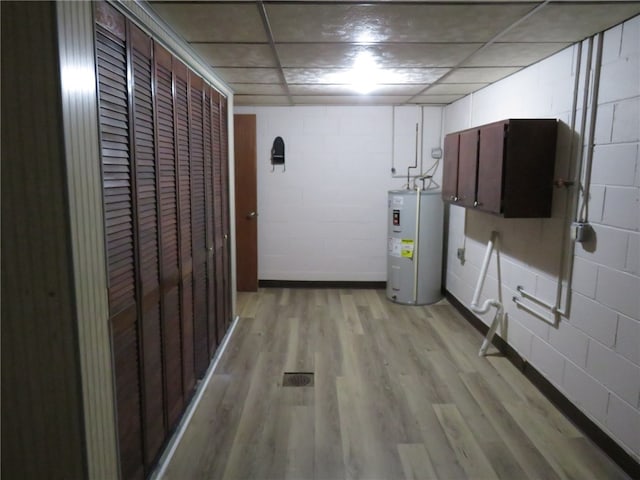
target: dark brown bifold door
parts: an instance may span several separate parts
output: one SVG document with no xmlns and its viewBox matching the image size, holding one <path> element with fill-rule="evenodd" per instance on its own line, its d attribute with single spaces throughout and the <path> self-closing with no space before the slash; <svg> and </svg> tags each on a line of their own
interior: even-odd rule
<svg viewBox="0 0 640 480">
<path fill-rule="evenodd" d="M 208 345 L 207 293 L 206 270 L 206 226 L 205 185 L 203 125 L 203 80 L 191 72 L 190 77 L 189 127 L 190 137 L 191 182 L 192 243 L 194 318 L 194 353 L 196 378 L 202 378 L 209 363 Z"/>
<path fill-rule="evenodd" d="M 181 310 L 183 378 L 183 391 L 186 400 L 191 394 L 195 384 L 194 355 L 193 306 L 193 295 L 191 227 L 191 187 L 189 129 L 189 119 L 188 106 L 189 102 L 188 79 L 188 72 L 186 66 L 174 58 L 173 66 L 175 87 L 174 106 L 176 133 L 175 138 L 177 150 L 180 233 L 179 237 L 180 253 L 181 285 Z"/>
<path fill-rule="evenodd" d="M 214 357 L 217 346 L 216 321 L 215 269 L 214 262 L 214 219 L 213 196 L 213 144 L 212 121 L 212 89 L 205 85 L 204 89 L 203 120 L 204 164 L 205 210 L 206 269 L 207 299 L 207 324 L 209 360 Z"/>
<path fill-rule="evenodd" d="M 221 154 L 222 152 L 221 165 L 222 201 L 223 223 L 223 231 L 224 247 L 223 251 L 224 281 L 224 319 L 227 329 L 232 322 L 232 304 L 230 237 L 229 189 L 228 136 L 228 114 L 227 101 L 226 97 L 221 97 L 220 102 L 221 144 Z"/>
<path fill-rule="evenodd" d="M 214 212 L 214 224 L 213 229 L 214 233 L 215 265 L 215 287 L 216 309 L 216 326 L 217 342 L 220 343 L 226 331 L 227 325 L 225 316 L 225 249 L 223 203 L 223 196 L 224 192 L 222 166 L 223 158 L 222 150 L 221 113 L 220 96 L 215 92 L 212 98 L 213 104 L 212 108 L 213 154 L 213 182 L 214 196 L 213 200 Z"/>
<path fill-rule="evenodd" d="M 126 24 L 123 16 L 104 3 L 97 3 L 96 8 L 96 39 L 102 169 L 108 280 L 109 312 L 114 362 L 118 436 L 121 477 L 125 479 L 140 479 L 144 477 L 144 468 L 142 434 L 140 373 L 137 320 L 136 259 L 134 240 L 134 211 L 133 176 L 130 147 L 129 124 L 129 104 L 127 82 Z"/>
<path fill-rule="evenodd" d="M 184 406 L 182 379 L 182 353 L 180 307 L 179 229 L 176 148 L 174 139 L 175 131 L 173 100 L 172 56 L 163 48 L 156 43 L 154 47 L 155 71 L 155 99 L 157 166 L 160 225 L 161 278 L 162 304 L 162 321 L 167 413 L 167 428 L 172 431 L 176 426 Z"/>
<path fill-rule="evenodd" d="M 128 21 L 130 45 L 130 70 L 132 74 L 131 91 L 131 101 L 133 144 L 133 154 L 135 169 L 136 209 L 140 291 L 139 311 L 141 320 L 139 327 L 141 338 L 143 374 L 143 415 L 145 458 L 145 463 L 149 469 L 158 455 L 166 435 L 164 412 L 164 398 L 162 352 L 162 335 L 160 321 L 160 285 L 159 262 L 157 181 L 155 147 L 152 84 L 152 43 L 150 38 L 134 25 Z"/>
</svg>

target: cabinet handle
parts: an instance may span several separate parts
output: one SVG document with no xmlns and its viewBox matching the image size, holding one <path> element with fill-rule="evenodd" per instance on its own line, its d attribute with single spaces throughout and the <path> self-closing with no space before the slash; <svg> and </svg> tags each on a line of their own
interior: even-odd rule
<svg viewBox="0 0 640 480">
<path fill-rule="evenodd" d="M 452 196 L 452 200 L 455 202 L 458 202 L 459 198 L 456 196 Z"/>
<path fill-rule="evenodd" d="M 473 206 L 476 207 L 480 206 L 481 205 L 478 201 L 474 201 Z"/>
</svg>

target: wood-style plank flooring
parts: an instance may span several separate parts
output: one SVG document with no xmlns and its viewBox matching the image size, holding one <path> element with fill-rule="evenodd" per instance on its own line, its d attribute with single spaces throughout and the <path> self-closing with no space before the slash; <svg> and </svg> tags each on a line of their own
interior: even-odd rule
<svg viewBox="0 0 640 480">
<path fill-rule="evenodd" d="M 427 307 L 400 306 L 387 301 L 383 290 L 293 289 L 261 289 L 258 293 L 239 294 L 238 309 L 241 320 L 166 471 L 165 479 L 511 479 L 622 479 L 628 477 L 546 400 L 510 362 L 496 353 L 480 359 L 477 354 L 482 338 L 446 301 Z M 314 387 L 282 387 L 283 372 L 314 372 Z"/>
</svg>

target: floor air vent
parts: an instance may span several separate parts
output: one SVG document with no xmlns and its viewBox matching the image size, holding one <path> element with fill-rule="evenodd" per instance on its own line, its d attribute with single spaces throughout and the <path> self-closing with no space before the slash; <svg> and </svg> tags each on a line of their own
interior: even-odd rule
<svg viewBox="0 0 640 480">
<path fill-rule="evenodd" d="M 309 387 L 314 385 L 314 374 L 310 372 L 285 372 L 283 378 L 283 387 Z"/>
</svg>

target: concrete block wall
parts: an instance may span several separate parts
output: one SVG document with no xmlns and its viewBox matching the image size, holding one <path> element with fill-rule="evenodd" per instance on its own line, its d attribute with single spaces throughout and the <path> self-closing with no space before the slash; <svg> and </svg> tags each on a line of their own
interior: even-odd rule
<svg viewBox="0 0 640 480">
<path fill-rule="evenodd" d="M 563 215 L 567 194 L 559 189 L 554 194 L 553 217 L 548 219 L 503 219 L 455 207 L 450 207 L 446 285 L 448 290 L 466 305 L 470 303 L 487 241 L 492 230 L 500 231 L 500 261 L 494 253 L 482 298 L 500 297 L 505 304 L 508 326 L 500 335 L 598 425 L 636 459 L 640 459 L 640 224 L 640 16 L 605 32 L 597 116 L 589 208 L 589 220 L 595 231 L 594 239 L 584 244 L 578 244 L 572 259 L 573 277 L 569 318 L 563 317 L 556 328 L 519 308 L 511 301 L 519 285 L 551 304 L 555 303 L 562 245 Z M 574 46 L 445 108 L 444 129 L 446 133 L 505 118 L 558 118 L 561 122 L 555 176 L 565 178 L 571 165 L 570 148 L 572 133 L 569 128 L 578 49 Z M 457 248 L 465 248 L 466 258 L 464 265 L 456 258 Z M 492 320 L 489 313 L 481 318 L 487 324 Z M 575 132 L 580 132 L 579 110 Z"/>
<path fill-rule="evenodd" d="M 368 281 L 386 281 L 387 225 L 387 190 L 404 187 L 406 177 L 392 178 L 392 153 L 395 145 L 395 165 L 399 175 L 406 173 L 406 165 L 413 164 L 415 157 L 415 121 L 423 123 L 424 149 L 424 168 L 431 166 L 430 149 L 440 146 L 442 107 L 426 107 L 423 116 L 418 106 L 396 109 L 386 106 L 337 107 L 311 106 L 307 107 L 236 107 L 235 114 L 255 114 L 257 122 L 258 252 L 258 278 L 267 280 Z M 280 165 L 272 172 L 270 153 L 275 136 L 282 136 L 285 142 L 286 173 Z M 394 142 L 394 138 L 404 138 L 407 142 Z M 441 168 L 436 175 L 441 178 Z"/>
</svg>

